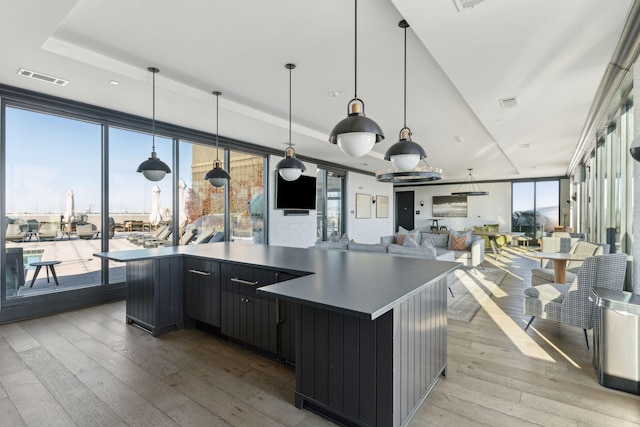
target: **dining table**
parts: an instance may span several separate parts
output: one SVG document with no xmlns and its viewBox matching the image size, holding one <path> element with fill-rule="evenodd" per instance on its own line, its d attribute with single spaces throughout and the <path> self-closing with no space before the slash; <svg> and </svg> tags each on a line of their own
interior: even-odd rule
<svg viewBox="0 0 640 427">
<path fill-rule="evenodd" d="M 583 261 L 590 256 L 561 252 L 545 252 L 533 251 L 525 253 L 525 255 L 533 258 L 546 259 L 552 260 L 554 272 L 554 282 L 556 283 L 565 284 L 566 280 L 566 270 L 568 261 Z"/>
<path fill-rule="evenodd" d="M 501 254 L 501 250 L 498 246 L 496 240 L 497 236 L 505 236 L 507 237 L 513 235 L 509 232 L 497 231 L 498 232 L 490 231 L 473 231 L 472 235 L 480 236 L 484 236 L 488 237 L 490 244 L 492 250 L 496 259 Z"/>
</svg>

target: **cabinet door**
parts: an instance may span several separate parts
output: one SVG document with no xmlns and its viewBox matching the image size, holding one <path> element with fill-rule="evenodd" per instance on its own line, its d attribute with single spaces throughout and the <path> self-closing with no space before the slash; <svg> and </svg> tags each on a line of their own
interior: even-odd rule
<svg viewBox="0 0 640 427">
<path fill-rule="evenodd" d="M 291 363 L 295 362 L 295 317 L 297 306 L 295 303 L 282 300 L 277 300 L 276 305 L 278 329 L 278 349 L 277 353 L 279 357 Z M 290 280 L 299 277 L 289 273 L 279 272 L 277 276 L 278 282 Z"/>
<path fill-rule="evenodd" d="M 185 278 L 186 316 L 220 328 L 220 295 L 219 272 L 219 262 L 196 258 L 187 258 L 185 261 Z"/>
</svg>

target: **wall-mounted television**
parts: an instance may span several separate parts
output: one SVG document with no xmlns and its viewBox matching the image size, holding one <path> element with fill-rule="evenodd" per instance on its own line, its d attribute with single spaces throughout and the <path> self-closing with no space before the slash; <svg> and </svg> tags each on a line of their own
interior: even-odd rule
<svg viewBox="0 0 640 427">
<path fill-rule="evenodd" d="M 302 175 L 295 181 L 285 181 L 276 171 L 276 209 L 309 210 L 316 210 L 316 177 Z"/>
</svg>

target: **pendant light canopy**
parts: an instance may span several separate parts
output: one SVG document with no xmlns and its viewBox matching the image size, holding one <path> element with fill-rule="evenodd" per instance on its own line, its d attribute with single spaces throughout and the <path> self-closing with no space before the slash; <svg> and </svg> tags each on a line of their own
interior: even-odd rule
<svg viewBox="0 0 640 427">
<path fill-rule="evenodd" d="M 386 160 L 390 160 L 394 167 L 401 171 L 408 171 L 416 167 L 421 160 L 427 157 L 425 150 L 418 144 L 410 139 L 412 135 L 411 131 L 407 126 L 406 114 L 407 110 L 406 106 L 407 92 L 407 29 L 409 25 L 405 19 L 399 22 L 399 27 L 404 29 L 404 121 L 403 127 L 400 131 L 399 141 L 392 145 L 387 151 L 384 158 Z"/>
<path fill-rule="evenodd" d="M 230 180 L 230 176 L 222 167 L 222 163 L 219 159 L 218 142 L 218 133 L 219 135 L 218 127 L 219 121 L 218 117 L 219 113 L 219 97 L 222 93 L 218 91 L 214 91 L 212 94 L 216 96 L 216 137 L 215 135 L 216 142 L 216 159 L 213 165 L 213 169 L 208 172 L 205 176 L 204 179 L 209 181 L 210 184 L 215 187 L 223 187 Z"/>
<path fill-rule="evenodd" d="M 484 189 L 479 186 L 475 181 L 472 175 L 472 168 L 468 168 L 469 173 L 464 182 L 459 187 L 458 191 L 450 193 L 452 195 L 467 196 L 480 196 L 489 195 L 490 193 L 486 188 Z"/>
<path fill-rule="evenodd" d="M 171 173 L 169 166 L 158 158 L 155 149 L 155 76 L 160 70 L 154 67 L 149 67 L 148 70 L 152 73 L 153 81 L 152 113 L 152 148 L 151 157 L 145 161 L 142 162 L 138 167 L 137 172 L 141 172 L 145 178 L 151 181 L 159 181 L 163 179 L 167 173 Z"/>
<path fill-rule="evenodd" d="M 355 19 L 354 26 L 355 38 L 354 97 L 348 104 L 347 110 L 348 117 L 339 122 L 333 129 L 329 137 L 329 142 L 333 144 L 337 144 L 344 153 L 351 157 L 360 157 L 366 154 L 373 148 L 374 144 L 384 140 L 384 135 L 380 127 L 372 120 L 365 116 L 365 109 L 364 102 L 357 95 L 357 0 L 354 0 L 355 4 Z"/>
<path fill-rule="evenodd" d="M 291 91 L 291 84 L 292 70 L 295 69 L 295 65 L 290 63 L 284 66 L 289 70 L 289 145 L 285 151 L 285 158 L 279 161 L 275 168 L 275 169 L 285 181 L 296 181 L 306 169 L 303 163 L 295 157 L 295 151 L 292 146 L 291 131 L 291 121 L 292 123 L 291 114 L 291 98 L 292 100 Z"/>
</svg>

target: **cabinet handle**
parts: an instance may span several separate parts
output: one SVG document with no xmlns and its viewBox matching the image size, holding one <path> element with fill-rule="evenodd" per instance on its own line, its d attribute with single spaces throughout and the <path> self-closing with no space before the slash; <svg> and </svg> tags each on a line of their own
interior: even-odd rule
<svg viewBox="0 0 640 427">
<path fill-rule="evenodd" d="M 212 273 L 211 272 L 207 272 L 193 269 L 190 269 L 189 272 L 192 273 L 205 276 L 211 276 Z"/>
<path fill-rule="evenodd" d="M 254 286 L 258 285 L 260 283 L 257 281 L 252 282 L 236 278 L 230 278 L 231 282 L 233 282 L 247 285 Z"/>
<path fill-rule="evenodd" d="M 248 298 L 242 297 L 240 300 L 241 302 L 248 303 L 250 302 L 250 299 Z"/>
</svg>

